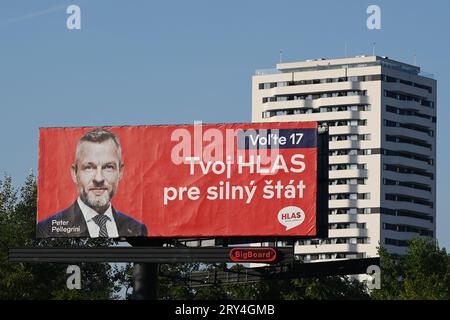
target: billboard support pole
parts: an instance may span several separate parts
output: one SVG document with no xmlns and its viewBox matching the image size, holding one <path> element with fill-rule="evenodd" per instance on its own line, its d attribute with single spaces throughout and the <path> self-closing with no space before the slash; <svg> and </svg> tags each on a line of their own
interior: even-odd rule
<svg viewBox="0 0 450 320">
<path fill-rule="evenodd" d="M 157 300 L 158 282 L 158 263 L 135 263 L 134 266 L 133 276 L 134 280 L 133 287 L 133 300 Z"/>
<path fill-rule="evenodd" d="M 134 262 L 133 279 L 133 291 L 132 300 L 158 300 L 158 275 L 159 263 L 138 263 Z M 162 247 L 164 243 L 157 239 L 141 238 L 130 238 L 126 240 L 134 247 L 145 247 L 149 246 L 156 247 Z"/>
</svg>

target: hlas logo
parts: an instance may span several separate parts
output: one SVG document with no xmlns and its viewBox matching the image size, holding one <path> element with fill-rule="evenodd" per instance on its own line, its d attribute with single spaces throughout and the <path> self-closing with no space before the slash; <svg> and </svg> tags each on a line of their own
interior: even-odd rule
<svg viewBox="0 0 450 320">
<path fill-rule="evenodd" d="M 278 220 L 282 225 L 286 227 L 286 231 L 302 224 L 305 219 L 305 214 L 301 208 L 294 206 L 289 206 L 280 210 L 278 214 Z"/>
</svg>

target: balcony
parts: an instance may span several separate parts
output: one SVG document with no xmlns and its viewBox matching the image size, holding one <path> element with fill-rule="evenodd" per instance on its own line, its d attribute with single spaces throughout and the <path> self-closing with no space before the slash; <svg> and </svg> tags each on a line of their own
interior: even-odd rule
<svg viewBox="0 0 450 320">
<path fill-rule="evenodd" d="M 360 134 L 361 131 L 364 131 L 364 126 L 350 126 L 346 125 L 348 126 L 330 126 L 329 129 L 329 134 L 331 135 L 350 134 Z"/>
<path fill-rule="evenodd" d="M 421 212 L 425 214 L 431 215 L 435 213 L 435 209 L 431 208 L 431 207 L 415 203 L 386 200 L 382 199 L 382 207 L 386 207 L 391 209 L 402 210 L 407 210 L 412 211 Z"/>
<path fill-rule="evenodd" d="M 360 149 L 361 147 L 361 142 L 358 140 L 344 140 L 340 141 L 330 141 L 329 144 L 329 148 L 330 150 L 339 149 Z"/>
<path fill-rule="evenodd" d="M 339 200 L 329 200 L 329 208 L 340 208 L 353 207 L 357 207 L 360 201 L 364 201 L 362 200 L 346 199 L 343 199 Z"/>
<path fill-rule="evenodd" d="M 330 194 L 343 193 L 358 193 L 358 185 L 352 185 L 345 184 L 341 185 L 329 185 L 329 192 Z"/>
<path fill-rule="evenodd" d="M 385 82 L 383 88 L 384 89 L 397 92 L 404 94 L 418 96 L 420 92 L 420 97 L 431 99 L 434 95 L 428 91 L 428 90 L 417 87 L 412 86 L 401 83 L 400 82 L 394 83 Z"/>
<path fill-rule="evenodd" d="M 384 118 L 388 120 L 404 123 L 409 123 L 416 124 L 421 126 L 428 127 L 431 129 L 435 129 L 437 123 L 433 123 L 431 119 L 428 119 L 420 117 L 413 115 L 403 115 L 390 112 L 385 112 L 383 115 Z"/>
<path fill-rule="evenodd" d="M 400 240 L 410 240 L 415 237 L 420 237 L 419 233 L 411 232 L 400 232 L 389 230 L 382 229 L 381 231 L 382 233 L 382 238 L 390 238 Z"/>
<path fill-rule="evenodd" d="M 408 143 L 400 142 L 383 141 L 383 147 L 387 149 L 401 151 L 416 153 L 420 155 L 428 156 L 429 157 L 433 157 L 434 155 L 434 151 L 426 147 L 416 145 Z"/>
<path fill-rule="evenodd" d="M 398 224 L 405 225 L 409 225 L 422 228 L 433 230 L 435 225 L 431 222 L 427 220 L 420 219 L 411 217 L 399 216 L 383 215 L 382 222 L 383 223 Z"/>
<path fill-rule="evenodd" d="M 329 179 L 349 178 L 367 178 L 368 176 L 368 171 L 364 169 L 350 169 L 348 170 L 335 170 L 329 171 Z"/>
<path fill-rule="evenodd" d="M 341 223 L 356 222 L 360 222 L 360 216 L 356 214 L 340 214 L 338 215 L 329 215 L 328 220 L 329 223 Z"/>
<path fill-rule="evenodd" d="M 329 238 L 352 237 L 367 237 L 368 235 L 368 229 L 350 228 L 348 229 L 330 229 L 329 232 Z"/>
<path fill-rule="evenodd" d="M 313 99 L 301 99 L 293 100 L 275 101 L 263 103 L 262 106 L 269 109 L 280 109 L 288 107 L 300 107 L 317 108 L 327 106 L 350 105 L 364 104 L 368 104 L 368 96 L 342 96 L 340 97 L 332 97 Z"/>
<path fill-rule="evenodd" d="M 385 104 L 404 109 L 413 109 L 416 111 L 421 112 L 424 107 L 418 102 L 413 100 L 409 101 L 395 99 L 395 98 L 388 97 L 382 96 L 385 100 Z"/>
<path fill-rule="evenodd" d="M 285 115 L 275 116 L 268 118 L 261 119 L 266 122 L 283 121 L 335 121 L 337 112 L 325 112 L 323 113 L 313 113 L 301 114 Z M 342 111 L 338 113 L 340 118 L 342 117 L 346 119 L 360 119 L 360 111 Z M 262 111 L 268 111 L 271 109 L 263 109 Z"/>
<path fill-rule="evenodd" d="M 421 175 L 409 173 L 403 173 L 385 170 L 383 170 L 383 178 L 391 179 L 392 180 L 407 181 L 419 183 L 423 184 L 427 184 L 431 186 L 435 184 L 434 180 L 429 177 Z M 405 162 L 402 163 L 405 164 Z"/>
<path fill-rule="evenodd" d="M 397 156 L 384 156 L 386 160 L 385 162 L 390 164 L 397 165 L 406 165 L 420 169 L 425 170 L 429 172 L 433 172 L 434 170 L 434 165 L 432 165 L 426 162 L 419 160 Z"/>
<path fill-rule="evenodd" d="M 384 127 L 384 130 L 385 134 L 401 136 L 406 137 L 413 137 L 413 138 L 422 140 L 432 144 L 434 138 L 429 135 L 428 133 L 411 129 L 400 127 Z"/>
<path fill-rule="evenodd" d="M 350 90 L 361 90 L 361 83 L 359 82 L 346 81 L 346 82 L 325 83 L 302 85 L 277 87 L 267 90 L 268 93 L 274 95 L 299 94 L 307 94 L 311 93 L 312 94 L 325 92 L 336 91 L 343 90 L 341 91 Z"/>
<path fill-rule="evenodd" d="M 335 156 L 329 156 L 329 164 L 333 164 L 352 163 L 357 163 L 361 156 L 357 155 L 339 155 Z"/>
<path fill-rule="evenodd" d="M 424 199 L 430 199 L 432 195 L 432 192 L 424 190 L 412 188 L 407 187 L 398 185 L 385 185 L 383 186 L 384 188 L 386 193 L 392 193 L 401 194 L 407 196 L 418 197 Z"/>
<path fill-rule="evenodd" d="M 294 246 L 294 254 L 310 254 L 331 253 L 352 253 L 357 252 L 358 246 L 357 244 L 320 244 L 316 245 L 298 245 Z"/>
</svg>

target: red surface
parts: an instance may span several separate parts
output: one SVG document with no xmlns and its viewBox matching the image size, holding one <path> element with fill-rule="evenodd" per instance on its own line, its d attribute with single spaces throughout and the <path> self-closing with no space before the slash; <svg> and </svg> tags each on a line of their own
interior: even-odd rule
<svg viewBox="0 0 450 320">
<path fill-rule="evenodd" d="M 277 252 L 272 248 L 258 248 L 248 247 L 246 248 L 234 248 L 231 250 L 229 255 L 231 260 L 235 262 L 273 262 L 277 257 Z"/>
<path fill-rule="evenodd" d="M 122 145 L 122 153 L 125 166 L 123 178 L 119 185 L 118 191 L 112 202 L 115 209 L 145 223 L 149 231 L 148 236 L 179 237 L 204 236 L 310 236 L 316 235 L 316 193 L 317 149 L 313 148 L 299 149 L 280 149 L 279 152 L 288 160 L 292 154 L 300 153 L 305 155 L 306 170 L 301 173 L 288 173 L 280 172 L 270 176 L 253 173 L 237 174 L 237 165 L 233 166 L 231 178 L 227 179 L 225 175 L 208 174 L 204 176 L 198 169 L 193 177 L 189 173 L 189 164 L 174 165 L 171 160 L 172 148 L 179 142 L 171 141 L 171 135 L 174 129 L 184 128 L 193 133 L 194 125 L 162 126 L 139 126 L 105 127 L 118 135 Z M 71 179 L 70 167 L 74 160 L 76 145 L 82 135 L 94 127 L 81 128 L 41 128 L 39 146 L 38 205 L 38 222 L 70 206 L 77 197 L 76 186 Z M 250 180 L 254 180 L 257 190 L 251 203 L 246 204 L 244 200 L 206 200 L 206 187 L 220 184 L 219 181 L 228 181 L 234 185 L 248 185 Z M 262 189 L 265 185 L 265 180 L 280 181 L 287 185 L 290 180 L 303 180 L 306 186 L 303 199 L 262 199 Z M 316 122 L 307 123 L 264 123 L 203 125 L 203 132 L 211 128 L 219 129 L 223 133 L 225 129 L 308 128 L 316 128 Z M 185 186 L 198 186 L 204 195 L 198 200 L 173 201 L 163 206 L 163 188 L 168 186 L 178 187 Z M 277 216 L 280 209 L 287 206 L 298 206 L 305 212 L 305 221 L 299 226 L 288 230 L 278 222 Z M 196 137 L 195 141 L 201 141 L 201 137 Z M 204 147 L 211 142 L 203 142 Z"/>
</svg>

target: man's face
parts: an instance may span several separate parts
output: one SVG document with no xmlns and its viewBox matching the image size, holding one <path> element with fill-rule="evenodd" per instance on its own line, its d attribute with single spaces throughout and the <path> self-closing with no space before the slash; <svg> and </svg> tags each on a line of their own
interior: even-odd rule
<svg viewBox="0 0 450 320">
<path fill-rule="evenodd" d="M 77 158 L 72 166 L 71 171 L 73 180 L 77 185 L 79 196 L 84 203 L 98 212 L 103 213 L 109 206 L 111 200 L 117 190 L 119 182 L 122 178 L 123 172 L 118 148 L 112 139 L 100 143 L 92 142 L 82 142 Z"/>
</svg>

